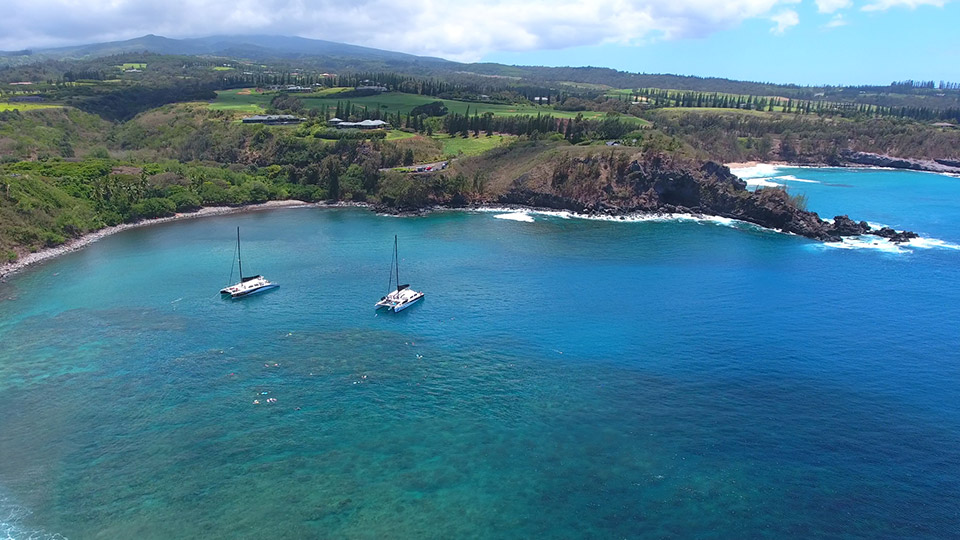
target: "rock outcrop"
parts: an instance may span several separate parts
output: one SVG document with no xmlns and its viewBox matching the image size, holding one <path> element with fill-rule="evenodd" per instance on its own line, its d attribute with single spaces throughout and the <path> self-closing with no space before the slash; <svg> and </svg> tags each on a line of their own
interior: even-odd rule
<svg viewBox="0 0 960 540">
<path fill-rule="evenodd" d="M 621 215 L 641 213 L 687 213 L 728 217 L 826 242 L 837 242 L 843 237 L 874 233 L 895 242 L 904 242 L 916 237 L 915 233 L 884 228 L 876 232 L 864 221 L 857 222 L 844 215 L 835 217 L 832 222 L 821 219 L 817 213 L 804 210 L 800 199 L 792 196 L 779 186 L 748 190 L 745 182 L 732 174 L 726 166 L 711 161 L 697 165 L 675 162 L 665 155 L 658 155 L 631 162 L 617 174 L 610 173 L 604 180 L 579 179 L 545 190 L 531 189 L 519 178 L 513 188 L 498 199 L 497 203 L 566 210 L 590 214 Z M 567 173 L 554 176 L 567 179 Z"/>
<path fill-rule="evenodd" d="M 844 151 L 839 155 L 841 163 L 868 166 L 924 171 L 941 173 L 960 174 L 960 161 L 948 159 L 918 159 L 898 158 L 885 155 L 863 152 Z"/>
</svg>

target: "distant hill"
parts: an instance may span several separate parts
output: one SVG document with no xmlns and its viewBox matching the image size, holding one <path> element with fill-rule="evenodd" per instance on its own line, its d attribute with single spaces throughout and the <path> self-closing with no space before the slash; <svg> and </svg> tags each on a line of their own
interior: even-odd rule
<svg viewBox="0 0 960 540">
<path fill-rule="evenodd" d="M 451 75 L 487 77 L 502 77 L 549 83 L 574 83 L 623 88 L 655 87 L 689 90 L 768 94 L 774 89 L 797 87 L 735 81 L 726 79 L 654 74 L 638 74 L 597 67 L 564 67 L 514 66 L 492 63 L 469 64 L 329 41 L 290 36 L 253 35 L 249 36 L 218 36 L 183 39 L 173 39 L 151 34 L 129 40 L 28 51 L 0 52 L 0 66 L 21 65 L 49 60 L 85 60 L 113 55 L 146 52 L 169 55 L 206 55 L 264 62 L 281 60 L 332 69 L 360 71 L 399 71 L 414 75 L 429 76 Z"/>
<path fill-rule="evenodd" d="M 264 63 L 280 62 L 289 65 L 341 72 L 395 72 L 409 75 L 444 78 L 501 78 L 539 87 L 574 86 L 601 91 L 605 88 L 650 88 L 813 99 L 821 98 L 855 102 L 863 94 L 879 94 L 886 93 L 923 95 L 929 103 L 904 103 L 904 105 L 940 107 L 955 106 L 957 91 L 952 89 L 946 99 L 941 91 L 930 86 L 894 85 L 883 87 L 815 87 L 732 80 L 723 78 L 625 72 L 603 67 L 565 67 L 515 66 L 492 63 L 464 63 L 329 41 L 292 36 L 251 35 L 218 36 L 183 39 L 173 39 L 151 34 L 129 40 L 46 49 L 0 52 L 0 69 L 52 61 L 90 60 L 109 56 L 149 52 L 163 55 L 210 56 Z M 901 105 L 884 101 L 883 105 Z"/>
<path fill-rule="evenodd" d="M 408 63 L 449 63 L 445 60 L 328 41 L 289 36 L 252 35 L 248 36 L 216 36 L 199 38 L 173 39 L 151 34 L 129 40 L 27 51 L 7 52 L 0 51 L 0 56 L 7 57 L 22 56 L 34 60 L 66 60 L 87 59 L 127 53 L 146 52 L 173 55 L 209 55 L 244 58 L 252 60 L 292 59 L 306 57 L 348 57 L 353 59 Z"/>
</svg>

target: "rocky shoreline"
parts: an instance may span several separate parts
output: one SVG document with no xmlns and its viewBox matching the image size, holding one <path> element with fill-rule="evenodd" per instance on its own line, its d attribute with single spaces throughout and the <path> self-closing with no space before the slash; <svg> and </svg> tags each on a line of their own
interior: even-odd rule
<svg viewBox="0 0 960 540">
<path fill-rule="evenodd" d="M 622 178 L 607 178 L 607 183 L 593 186 L 594 190 L 570 195 L 544 186 L 530 187 L 519 177 L 507 192 L 498 197 L 468 204 L 461 201 L 436 201 L 428 207 L 401 207 L 377 204 L 372 208 L 379 213 L 395 215 L 421 215 L 433 208 L 476 209 L 490 207 L 538 210 L 567 211 L 587 217 L 621 217 L 682 215 L 687 216 L 712 216 L 739 220 L 777 231 L 794 234 L 824 242 L 840 242 L 843 237 L 869 234 L 885 238 L 893 243 L 903 243 L 919 236 L 912 231 L 897 231 L 887 227 L 876 229 L 864 221 L 855 221 L 847 215 L 840 215 L 825 221 L 816 213 L 800 208 L 796 199 L 780 187 L 765 188 L 749 191 L 745 182 L 733 174 L 728 166 L 709 161 L 696 166 L 674 163 L 660 155 L 647 159 L 633 161 Z M 737 166 L 751 166 L 757 163 L 742 163 Z"/>
<path fill-rule="evenodd" d="M 795 162 L 777 161 L 763 161 L 732 162 L 724 164 L 731 168 L 742 168 L 760 165 L 767 165 L 793 167 L 820 167 L 857 168 L 903 170 L 910 170 L 943 174 L 960 177 L 960 160 L 948 159 L 927 159 L 899 158 L 886 155 L 864 152 L 845 151 L 839 155 L 839 159 L 832 162 L 800 161 Z"/>
<path fill-rule="evenodd" d="M 914 170 L 920 171 L 960 175 L 960 160 L 938 159 L 922 159 L 900 158 L 885 155 L 863 152 L 846 151 L 840 154 L 840 162 L 859 166 Z"/>
<path fill-rule="evenodd" d="M 770 229 L 791 233 L 824 242 L 838 242 L 845 236 L 872 234 L 883 237 L 894 243 L 901 243 L 917 237 L 916 233 L 885 228 L 874 231 L 865 221 L 856 222 L 845 215 L 836 216 L 831 220 L 824 220 L 816 213 L 801 209 L 799 201 L 781 188 L 761 188 L 751 192 L 744 181 L 734 175 L 727 166 L 712 162 L 701 163 L 699 167 L 674 163 L 660 155 L 632 162 L 622 175 L 595 186 L 592 192 L 571 195 L 530 189 L 521 182 L 516 182 L 512 189 L 499 198 L 496 203 L 570 211 L 583 214 L 612 216 L 646 214 L 686 214 L 723 217 L 748 222 Z"/>
<path fill-rule="evenodd" d="M 784 189 L 764 188 L 749 192 L 745 182 L 733 174 L 727 166 L 706 161 L 699 168 L 667 162 L 660 156 L 642 161 L 633 161 L 624 177 L 585 195 L 577 196 L 528 188 L 519 178 L 508 191 L 497 197 L 468 203 L 462 200 L 432 201 L 429 205 L 411 208 L 359 203 L 309 203 L 294 200 L 276 201 L 242 207 L 206 207 L 195 212 L 108 227 L 82 236 L 62 245 L 27 254 L 16 261 L 0 266 L 0 280 L 31 265 L 74 251 L 105 237 L 125 230 L 179 220 L 279 208 L 304 207 L 367 207 L 379 213 L 398 215 L 420 215 L 435 209 L 479 209 L 493 207 L 508 207 L 520 209 L 569 211 L 586 216 L 618 217 L 678 215 L 713 216 L 734 219 L 824 242 L 839 242 L 844 236 L 875 235 L 898 244 L 919 237 L 916 233 L 885 228 L 873 229 L 864 221 L 857 222 L 845 215 L 824 221 L 817 213 L 803 210 Z"/>
</svg>

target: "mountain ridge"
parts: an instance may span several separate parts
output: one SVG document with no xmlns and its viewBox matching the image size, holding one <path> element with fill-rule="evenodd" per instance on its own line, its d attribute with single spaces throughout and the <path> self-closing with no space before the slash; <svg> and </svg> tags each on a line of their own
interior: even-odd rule
<svg viewBox="0 0 960 540">
<path fill-rule="evenodd" d="M 0 55 L 6 55 L 35 56 L 44 59 L 69 60 L 86 59 L 125 53 L 148 52 L 159 54 L 188 55 L 215 55 L 226 54 L 239 48 L 259 49 L 263 54 L 253 58 L 288 58 L 295 55 L 328 56 L 344 55 L 393 60 L 444 62 L 449 62 L 440 58 L 415 55 L 338 42 L 293 36 L 271 35 L 223 35 L 177 39 L 151 34 L 125 40 L 19 51 L 0 51 Z"/>
</svg>

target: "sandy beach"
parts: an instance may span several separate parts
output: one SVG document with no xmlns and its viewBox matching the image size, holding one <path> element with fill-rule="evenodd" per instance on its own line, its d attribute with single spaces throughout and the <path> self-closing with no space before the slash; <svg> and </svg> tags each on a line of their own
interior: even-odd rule
<svg viewBox="0 0 960 540">
<path fill-rule="evenodd" d="M 759 165 L 773 165 L 777 166 L 788 165 L 784 162 L 770 162 L 748 161 L 745 162 L 736 162 L 724 163 L 725 166 L 731 169 L 739 169 L 758 166 Z"/>
<path fill-rule="evenodd" d="M 288 208 L 310 206 L 340 206 L 338 205 L 314 204 L 296 200 L 284 200 L 282 201 L 271 201 L 260 204 L 236 207 L 225 206 L 213 207 L 205 207 L 195 212 L 185 213 L 179 213 L 168 217 L 145 220 L 134 223 L 126 223 L 108 227 L 94 231 L 72 240 L 62 245 L 44 249 L 23 255 L 14 262 L 3 264 L 0 268 L 0 280 L 27 267 L 82 248 L 105 237 L 130 229 L 149 226 L 173 221 L 280 208 Z"/>
</svg>

